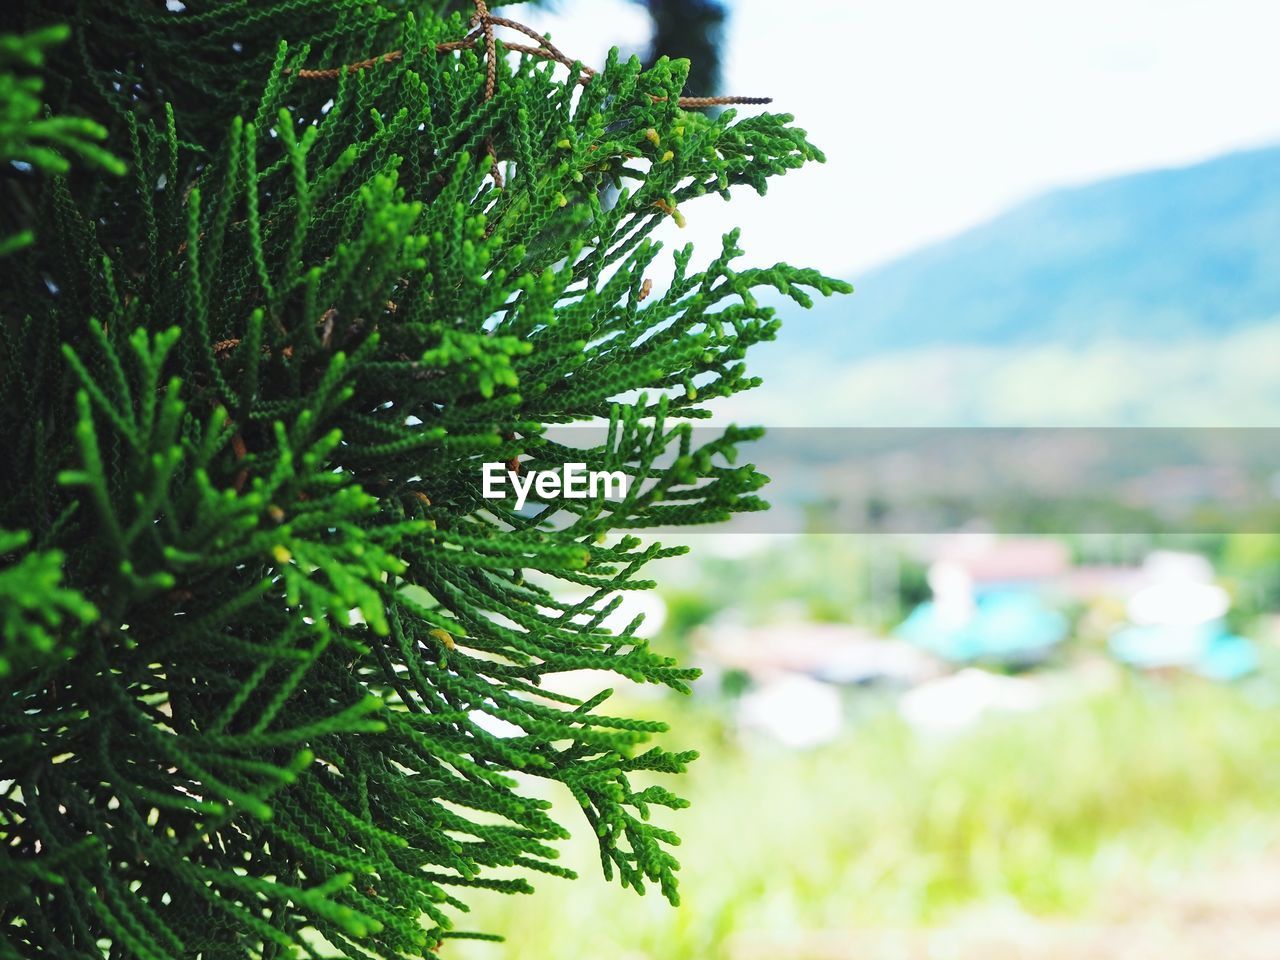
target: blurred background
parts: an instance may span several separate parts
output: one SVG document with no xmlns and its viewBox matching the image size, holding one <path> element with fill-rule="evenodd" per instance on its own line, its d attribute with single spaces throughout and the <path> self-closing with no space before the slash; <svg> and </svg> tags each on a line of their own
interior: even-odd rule
<svg viewBox="0 0 1280 960">
<path fill-rule="evenodd" d="M 1069 517 L 1047 531 L 996 517 L 970 533 L 831 534 L 818 519 L 791 533 L 680 536 L 694 551 L 655 569 L 658 591 L 628 598 L 619 620 L 643 611 L 653 644 L 704 668 L 691 698 L 619 685 L 613 677 L 566 676 L 565 688 L 588 693 L 612 684 L 628 710 L 671 722 L 667 745 L 704 752 L 680 786 L 694 806 L 667 819 L 684 837 L 681 907 L 606 885 L 582 824 L 564 856 L 582 880 L 541 879 L 536 897 L 482 900 L 474 925 L 506 932 L 509 945 L 451 942 L 446 955 L 475 960 L 522 956 L 575 960 L 852 960 L 856 958 L 1274 958 L 1280 935 L 1280 544 L 1274 505 L 1220 533 L 1077 532 Z M 688 205 L 688 228 L 661 237 L 718 253 L 720 233 L 739 225 L 752 262 L 791 261 L 851 280 L 857 291 L 806 313 L 783 307 L 784 331 L 754 359 L 765 385 L 718 411 L 721 419 L 783 427 L 1280 427 L 1280 57 L 1280 7 L 1257 0 L 1082 0 L 1069 6 L 1022 0 L 807 0 L 562 0 L 517 9 L 572 55 L 599 64 L 613 45 L 640 56 L 690 56 L 699 65 L 686 92 L 771 95 L 827 153 L 828 162 L 772 183 L 768 196 Z M 1181 475 L 1185 496 L 1212 496 L 1212 485 Z"/>
</svg>

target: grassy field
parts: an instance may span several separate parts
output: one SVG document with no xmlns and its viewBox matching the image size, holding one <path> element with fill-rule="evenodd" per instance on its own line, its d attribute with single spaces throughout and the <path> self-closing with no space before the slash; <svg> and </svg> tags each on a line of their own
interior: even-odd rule
<svg viewBox="0 0 1280 960">
<path fill-rule="evenodd" d="M 938 740 L 916 737 L 887 711 L 862 723 L 838 744 L 800 753 L 734 738 L 708 708 L 665 701 L 646 708 L 674 720 L 673 746 L 702 748 L 704 754 L 682 786 L 693 807 L 666 818 L 683 836 L 683 904 L 672 910 L 653 892 L 642 899 L 601 881 L 592 843 L 566 797 L 561 809 L 576 832 L 564 860 L 583 874 L 575 883 L 543 877 L 535 897 L 484 897 L 462 925 L 506 933 L 507 945 L 450 941 L 441 956 L 469 960 L 515 957 L 555 960 L 677 960 L 727 957 L 860 957 L 868 954 L 839 947 L 867 928 L 910 930 L 957 922 L 968 916 L 1029 916 L 1057 921 L 1092 916 L 1114 898 L 1201 874 L 1224 862 L 1262 856 L 1280 837 L 1280 725 L 1262 687 L 1250 694 L 1185 681 L 1166 684 L 1130 683 L 1026 716 L 994 718 L 958 737 Z M 825 943 L 820 954 L 801 945 Z"/>
</svg>

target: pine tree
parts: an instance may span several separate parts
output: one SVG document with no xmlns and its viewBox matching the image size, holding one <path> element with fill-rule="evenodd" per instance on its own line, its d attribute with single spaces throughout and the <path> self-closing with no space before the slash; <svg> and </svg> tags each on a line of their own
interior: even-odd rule
<svg viewBox="0 0 1280 960">
<path fill-rule="evenodd" d="M 598 839 L 604 872 L 639 890 L 652 883 L 676 900 L 674 834 L 650 821 L 651 809 L 683 804 L 651 775 L 679 773 L 694 756 L 645 745 L 664 725 L 605 712 L 608 691 L 581 702 L 542 685 L 561 671 L 597 669 L 683 691 L 694 674 L 607 621 L 622 591 L 646 589 L 645 564 L 681 552 L 636 535 L 650 526 L 710 522 L 760 507 L 760 474 L 731 460 L 755 430 L 729 429 L 702 443 L 690 430 L 711 400 L 756 385 L 742 365 L 746 349 L 775 335 L 779 322 L 754 291 L 769 286 L 803 304 L 840 286 L 810 270 L 739 268 L 736 234 L 704 271 L 678 249 L 670 284 L 652 286 L 661 248 L 647 236 L 702 195 L 751 186 L 821 156 L 785 115 L 698 114 L 709 101 L 681 99 L 688 64 L 661 59 L 650 70 L 614 57 L 597 73 L 478 0 L 470 12 L 395 0 L 48 0 L 11 2 L 0 15 L 0 160 L 4 165 L 0 388 L 0 677 L 0 957 L 58 958 L 425 957 L 458 931 L 468 888 L 528 892 L 530 873 L 569 874 L 555 859 L 568 821 L 536 796 L 538 779 L 564 784 Z M 635 480 L 622 500 L 555 501 L 537 516 L 481 497 L 481 462 L 538 470 L 573 459 Z M 588 421 L 608 426 L 590 446 L 569 450 L 547 427 Z"/>
</svg>

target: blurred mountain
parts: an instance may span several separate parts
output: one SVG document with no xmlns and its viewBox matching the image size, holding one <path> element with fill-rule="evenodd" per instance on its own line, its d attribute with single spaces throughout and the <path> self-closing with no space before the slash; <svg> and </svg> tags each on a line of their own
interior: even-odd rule
<svg viewBox="0 0 1280 960">
<path fill-rule="evenodd" d="M 828 358 L 851 360 L 891 351 L 946 344 L 997 346 L 1060 344 L 1079 347 L 1105 339 L 1173 341 L 1221 334 L 1280 316 L 1280 146 L 1233 154 L 1189 167 L 1140 173 L 1046 194 L 982 225 L 854 278 L 855 295 L 828 300 L 806 315 L 788 311 L 782 351 L 820 352 Z"/>
</svg>

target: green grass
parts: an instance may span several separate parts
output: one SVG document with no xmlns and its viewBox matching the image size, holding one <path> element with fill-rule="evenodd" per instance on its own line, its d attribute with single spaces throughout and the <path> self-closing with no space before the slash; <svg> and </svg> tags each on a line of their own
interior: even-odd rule
<svg viewBox="0 0 1280 960">
<path fill-rule="evenodd" d="M 732 956 L 731 944 L 864 926 L 919 926 L 944 922 L 965 910 L 1009 907 L 1044 915 L 1081 915 L 1110 893 L 1156 884 L 1163 876 L 1271 844 L 1280 834 L 1280 728 L 1273 709 L 1233 691 L 1190 682 L 1156 686 L 1134 684 L 1048 709 L 1036 715 L 993 719 L 956 739 L 919 739 L 887 713 L 866 722 L 841 742 L 807 754 L 732 741 L 708 713 L 663 702 L 655 708 L 675 717 L 680 746 L 697 745 L 705 754 L 683 786 L 694 807 L 665 819 L 683 834 L 682 906 L 671 910 L 656 895 L 640 899 L 601 881 L 590 838 L 580 823 L 564 860 L 584 875 L 576 882 L 542 879 L 534 897 L 483 897 L 464 925 L 507 933 L 509 944 L 450 943 L 447 957 L 472 960 L 513 956 L 562 960 L 672 960 Z"/>
</svg>

